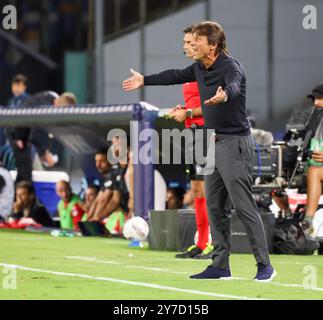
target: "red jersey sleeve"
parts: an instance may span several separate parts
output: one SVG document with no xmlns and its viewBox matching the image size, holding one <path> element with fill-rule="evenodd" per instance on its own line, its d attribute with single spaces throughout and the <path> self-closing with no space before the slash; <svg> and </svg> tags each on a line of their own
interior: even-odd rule
<svg viewBox="0 0 323 320">
<path fill-rule="evenodd" d="M 197 82 L 191 82 L 189 83 L 185 83 L 183 86 L 183 94 L 185 102 L 185 109 L 192 109 L 201 107 L 201 102 L 199 90 Z M 191 118 L 186 119 L 185 124 L 186 128 L 190 128 L 193 124 L 200 126 L 204 126 L 204 118 L 202 117 L 194 117 L 193 119 L 189 119 Z"/>
</svg>

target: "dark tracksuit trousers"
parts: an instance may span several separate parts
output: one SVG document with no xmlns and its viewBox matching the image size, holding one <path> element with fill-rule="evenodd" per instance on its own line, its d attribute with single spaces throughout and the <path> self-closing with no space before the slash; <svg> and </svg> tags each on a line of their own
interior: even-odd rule
<svg viewBox="0 0 323 320">
<path fill-rule="evenodd" d="M 214 228 L 214 236 L 215 252 L 213 265 L 223 269 L 229 267 L 230 243 L 231 208 L 230 199 L 234 207 L 238 216 L 242 221 L 246 228 L 253 253 L 257 262 L 268 266 L 270 263 L 264 228 L 256 203 L 251 193 L 252 179 L 252 169 L 254 142 L 251 135 L 243 136 L 218 134 L 210 138 L 215 140 L 215 160 L 212 167 L 206 167 L 205 184 L 206 194 L 209 219 L 212 223 Z"/>
</svg>

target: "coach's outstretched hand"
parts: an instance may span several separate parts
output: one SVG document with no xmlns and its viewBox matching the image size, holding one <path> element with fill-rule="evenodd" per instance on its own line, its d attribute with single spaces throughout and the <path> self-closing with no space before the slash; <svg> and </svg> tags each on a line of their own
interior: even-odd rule
<svg viewBox="0 0 323 320">
<path fill-rule="evenodd" d="M 221 86 L 217 89 L 216 95 L 209 99 L 210 100 L 205 100 L 204 104 L 207 106 L 222 103 L 227 101 L 227 95 L 225 91 L 223 90 Z"/>
<path fill-rule="evenodd" d="M 130 73 L 131 72 L 133 76 L 129 78 L 124 81 L 123 82 L 122 86 L 125 91 L 132 91 L 140 88 L 144 86 L 144 79 L 143 75 L 137 72 L 132 69 L 130 69 Z"/>
</svg>

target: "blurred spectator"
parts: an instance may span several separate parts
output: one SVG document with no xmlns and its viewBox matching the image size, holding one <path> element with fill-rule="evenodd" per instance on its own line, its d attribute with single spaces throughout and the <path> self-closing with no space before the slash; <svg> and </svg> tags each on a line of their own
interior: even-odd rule
<svg viewBox="0 0 323 320">
<path fill-rule="evenodd" d="M 121 207 L 123 211 L 128 213 L 129 209 L 128 207 L 130 195 L 129 187 L 130 185 L 126 183 L 126 176 L 129 170 L 130 156 L 130 149 L 127 143 L 131 138 L 122 138 L 116 135 L 112 141 L 112 149 L 114 157 L 118 157 L 117 173 L 116 179 L 117 179 L 116 189 L 120 191 L 122 196 L 121 199 Z"/>
<path fill-rule="evenodd" d="M 85 207 L 84 208 L 87 213 L 88 211 L 94 202 L 99 193 L 100 189 L 98 186 L 94 185 L 89 185 L 86 190 L 85 192 L 84 199 L 85 203 Z"/>
<path fill-rule="evenodd" d="M 10 145 L 9 144 L 5 144 L 7 145 L 0 146 L 0 162 L 1 162 L 3 167 L 7 169 L 8 171 L 15 170 L 16 168 L 16 164 L 14 154 Z M 1 127 L 0 129 L 1 131 Z"/>
<path fill-rule="evenodd" d="M 134 174 L 133 157 L 133 153 L 131 150 L 129 153 L 129 159 L 128 166 L 127 170 L 125 174 L 125 181 L 128 192 L 128 201 L 127 205 L 128 209 L 128 217 L 130 218 L 134 216 Z"/>
<path fill-rule="evenodd" d="M 189 188 L 184 195 L 183 202 L 183 207 L 184 207 L 188 209 L 195 209 L 195 205 L 193 193 L 191 188 Z"/>
<path fill-rule="evenodd" d="M 58 98 L 54 100 L 54 105 L 55 107 L 72 106 L 77 104 L 77 100 L 76 96 L 72 93 L 70 92 L 66 92 L 62 94 L 58 97 Z"/>
<path fill-rule="evenodd" d="M 11 214 L 14 198 L 14 183 L 12 178 L 10 174 L 6 169 L 2 167 L 0 162 L 0 221 L 2 217 L 4 219 Z"/>
<path fill-rule="evenodd" d="M 168 188 L 167 193 L 167 203 L 166 205 L 167 209 L 182 209 L 183 205 L 184 192 L 182 188 L 178 187 L 173 187 L 175 188 Z"/>
<path fill-rule="evenodd" d="M 30 154 L 31 150 L 28 142 L 30 131 L 30 129 L 25 127 L 19 128 L 7 128 L 7 134 L 15 157 L 17 170 L 17 175 L 16 182 L 23 181 L 31 181 L 32 163 L 31 164 Z M 28 97 L 27 88 L 27 78 L 23 75 L 17 75 L 13 78 L 11 88 L 13 96 L 8 103 L 10 108 L 20 108 Z"/>
<path fill-rule="evenodd" d="M 31 133 L 31 141 L 36 147 L 41 160 L 43 165 L 48 168 L 51 168 L 55 166 L 59 160 L 57 155 L 51 153 L 49 149 L 49 142 L 48 133 L 40 129 L 33 129 Z M 51 91 L 46 91 L 40 93 L 34 97 L 34 104 L 39 106 L 44 105 L 52 105 L 55 107 L 59 107 L 76 105 L 77 101 L 76 97 L 73 93 L 65 92 L 60 95 Z"/>
<path fill-rule="evenodd" d="M 49 149 L 49 142 L 48 133 L 41 129 L 37 128 L 29 129 L 31 128 L 15 128 L 7 130 L 11 146 L 12 146 L 16 161 L 17 171 L 17 177 L 16 182 L 23 180 L 31 181 L 32 171 L 32 160 L 30 144 L 32 144 L 36 147 L 38 155 L 39 155 L 43 165 L 48 168 L 53 167 L 58 161 L 58 156 L 51 153 Z M 76 96 L 72 93 L 64 93 L 60 96 L 56 93 L 52 91 L 43 91 L 27 97 L 22 101 L 15 102 L 16 107 L 20 107 L 29 108 L 54 105 L 55 107 L 62 106 L 71 105 L 76 103 Z M 15 84 L 14 89 L 18 94 L 24 87 L 20 84 L 19 86 Z M 15 78 L 14 81 L 18 81 Z"/>
<path fill-rule="evenodd" d="M 31 135 L 31 141 L 36 147 L 41 160 L 43 165 L 48 168 L 52 168 L 59 160 L 57 155 L 51 153 L 49 149 L 49 142 L 48 133 L 43 131 L 39 129 L 33 129 Z M 43 92 L 43 94 L 47 94 L 48 98 L 50 93 L 52 94 L 48 101 L 43 101 L 43 103 L 38 103 L 38 105 L 52 105 L 55 107 L 59 107 L 76 105 L 77 100 L 74 94 L 69 92 L 64 92 L 63 94 L 59 95 L 51 91 Z"/>
<path fill-rule="evenodd" d="M 158 170 L 154 169 L 154 210 L 165 210 L 166 206 L 166 200 L 167 186 L 165 181 L 163 177 Z M 133 153 L 131 150 L 128 155 L 129 157 L 127 169 L 124 177 L 125 179 L 126 185 L 128 192 L 128 201 L 127 205 L 128 209 L 128 218 L 132 218 L 135 214 L 134 209 L 135 211 L 134 204 L 134 172 L 133 157 Z"/>
<path fill-rule="evenodd" d="M 32 128 L 29 137 L 29 142 L 36 147 L 37 152 L 43 165 L 48 168 L 53 167 L 58 161 L 57 155 L 53 155 L 49 150 L 49 142 L 48 133 L 41 129 L 37 128 Z M 30 96 L 23 103 L 22 107 L 28 108 L 32 108 L 44 106 L 48 106 L 53 105 L 55 101 L 60 97 L 55 91 L 43 91 Z M 31 159 L 33 158 L 31 155 Z"/>
<path fill-rule="evenodd" d="M 6 145 L 7 139 L 5 133 L 5 129 L 1 127 L 0 128 L 0 148 Z"/>
<path fill-rule="evenodd" d="M 126 167 L 122 167 L 119 165 L 111 165 L 108 160 L 107 155 L 107 150 L 104 149 L 97 152 L 95 156 L 95 160 L 97 169 L 103 177 L 103 182 L 99 193 L 97 197 L 94 201 L 88 213 L 89 221 L 101 221 L 105 219 L 104 223 L 106 224 L 108 230 L 113 233 L 121 232 L 125 219 L 127 199 L 127 190 L 124 179 Z"/>
<path fill-rule="evenodd" d="M 314 231 L 313 223 L 314 217 L 318 207 L 320 198 L 322 193 L 323 173 L 323 117 L 321 120 L 316 131 L 315 136 L 312 141 L 311 146 L 315 138 L 316 146 L 313 151 L 313 154 L 309 163 L 309 167 L 307 173 L 307 200 L 306 215 L 303 224 L 306 229 L 308 234 L 313 235 Z M 312 99 L 315 107 L 318 108 L 323 109 L 323 83 L 314 88 L 312 92 L 308 97 Z"/>
<path fill-rule="evenodd" d="M 40 135 L 41 129 L 33 129 L 31 136 L 31 140 L 33 144 L 37 147 L 37 151 L 39 155 L 44 166 L 48 168 L 52 168 L 58 161 L 58 156 L 51 153 L 49 149 L 49 141 L 47 132 Z M 70 92 L 65 92 L 59 96 L 56 94 L 51 101 L 44 104 L 48 105 L 52 105 L 56 107 L 72 106 L 77 104 L 77 100 L 75 95 Z"/>
<path fill-rule="evenodd" d="M 85 212 L 82 208 L 82 202 L 80 198 L 72 192 L 72 189 L 69 183 L 65 181 L 59 181 L 56 185 L 56 193 L 61 199 L 58 204 L 58 212 L 60 219 L 60 227 L 64 229 L 78 229 L 78 222 L 82 220 Z"/>
<path fill-rule="evenodd" d="M 42 225 L 46 227 L 53 227 L 54 225 L 52 220 L 47 210 L 39 201 L 36 196 L 34 187 L 30 181 L 20 181 L 16 186 L 16 200 L 13 206 L 13 212 L 10 217 L 14 219 L 29 218 L 33 219 L 37 223 Z"/>
<path fill-rule="evenodd" d="M 112 145 L 111 148 L 113 157 L 118 159 L 118 165 L 114 167 L 116 168 L 116 182 L 113 188 L 121 195 L 121 199 L 120 203 L 119 208 L 114 211 L 105 221 L 106 228 L 113 234 L 122 234 L 123 227 L 125 222 L 126 217 L 129 213 L 128 203 L 129 205 L 130 192 L 126 182 L 126 175 L 128 172 L 129 168 L 128 164 L 130 159 L 130 152 L 129 148 L 127 144 L 128 139 L 124 137 L 115 136 L 112 141 Z"/>
<path fill-rule="evenodd" d="M 28 80 L 27 77 L 21 74 L 17 74 L 12 80 L 11 89 L 13 95 L 14 96 L 10 99 L 8 104 L 10 108 L 17 108 L 21 106 L 28 96 L 27 89 Z"/>
</svg>

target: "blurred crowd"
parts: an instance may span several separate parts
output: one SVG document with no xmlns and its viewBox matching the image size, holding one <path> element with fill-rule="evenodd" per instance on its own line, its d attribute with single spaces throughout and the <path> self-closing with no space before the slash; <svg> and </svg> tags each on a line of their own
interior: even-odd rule
<svg viewBox="0 0 323 320">
<path fill-rule="evenodd" d="M 18 127 L 20 128 L 8 127 L 0 129 L 0 219 L 2 227 L 11 227 L 23 228 L 31 225 L 49 227 L 59 227 L 65 229 L 80 230 L 82 223 L 90 223 L 104 225 L 111 235 L 121 235 L 125 221 L 134 215 L 134 171 L 132 163 L 132 154 L 128 145 L 126 150 L 122 150 L 125 144 L 116 136 L 109 147 L 96 152 L 94 156 L 96 168 L 101 177 L 100 183 L 96 185 L 89 185 L 77 195 L 73 190 L 70 182 L 63 180 L 56 183 L 56 193 L 60 199 L 57 208 L 57 217 L 53 217 L 37 197 L 35 188 L 32 182 L 32 171 L 37 163 L 43 168 L 53 168 L 58 161 L 58 156 L 50 151 L 48 133 L 38 128 Z M 52 91 L 45 91 L 32 95 L 28 94 L 28 78 L 20 73 L 14 77 L 11 84 L 12 96 L 7 105 L 1 108 L 13 109 L 46 106 L 60 107 L 77 105 L 77 99 L 73 93 L 65 92 L 60 95 Z M 306 218 L 311 226 L 321 192 L 322 174 L 322 149 L 314 149 L 312 158 L 315 163 L 310 166 L 307 174 L 308 196 L 308 213 Z M 189 184 L 185 189 L 178 185 L 172 185 L 168 187 L 165 195 L 158 194 L 163 202 L 161 209 L 195 209 L 194 192 Z M 262 130 L 253 129 L 254 140 L 261 145 L 270 145 L 274 139 L 271 134 Z M 309 96 L 317 108 L 323 108 L 323 85 L 318 85 Z M 115 164 L 111 164 L 108 159 L 108 148 L 117 159 L 123 153 L 124 159 Z M 322 120 L 315 134 L 316 140 L 321 143 L 323 125 Z M 17 169 L 17 174 L 14 181 L 9 171 Z"/>
<path fill-rule="evenodd" d="M 97 151 L 94 156 L 96 168 L 101 177 L 100 185 L 89 185 L 77 195 L 73 190 L 70 182 L 63 180 L 56 183 L 56 193 L 60 199 L 57 208 L 57 218 L 51 215 L 45 205 L 38 199 L 32 179 L 32 171 L 36 163 L 40 163 L 43 168 L 53 168 L 56 164 L 59 158 L 49 150 L 48 133 L 37 128 L 19 127 L 20 128 L 9 127 L 0 129 L 0 170 L 0 219 L 2 219 L 2 227 L 21 228 L 28 226 L 59 227 L 63 229 L 78 230 L 86 222 L 103 224 L 111 234 L 120 235 L 126 219 L 132 216 L 134 208 L 133 169 L 129 147 L 125 150 L 121 150 L 122 145 L 118 136 L 114 138 L 110 147 L 115 157 L 124 154 L 126 158 L 116 164 L 111 164 L 108 159 L 108 147 Z M 28 78 L 20 73 L 14 77 L 11 85 L 12 97 L 4 108 L 13 109 L 46 106 L 60 107 L 76 105 L 77 101 L 73 93 L 66 92 L 59 95 L 52 91 L 45 91 L 32 95 L 28 94 Z M 168 209 L 194 208 L 194 202 L 190 188 L 186 191 L 181 187 L 175 186 L 168 188 L 164 198 L 166 202 L 164 206 Z M 14 169 L 18 170 L 14 181 L 9 171 Z"/>
</svg>

